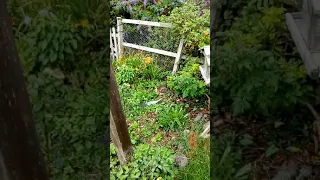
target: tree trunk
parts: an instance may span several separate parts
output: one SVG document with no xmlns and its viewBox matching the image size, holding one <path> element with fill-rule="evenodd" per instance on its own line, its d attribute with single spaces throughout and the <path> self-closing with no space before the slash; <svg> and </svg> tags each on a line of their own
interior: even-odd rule
<svg viewBox="0 0 320 180">
<path fill-rule="evenodd" d="M 0 109 L 0 179 L 7 180 L 47 180 L 48 176 L 43 157 L 40 150 L 40 145 L 33 118 L 32 109 L 26 87 L 22 69 L 20 65 L 17 51 L 15 46 L 12 27 L 8 21 L 8 13 L 5 0 L 0 0 Z"/>
<path fill-rule="evenodd" d="M 132 150 L 132 146 L 129 134 L 128 128 L 125 117 L 122 107 L 119 93 L 113 69 L 111 63 L 110 64 L 110 127 L 111 139 L 116 149 L 119 160 L 122 164 L 126 163 L 129 157 Z"/>
</svg>

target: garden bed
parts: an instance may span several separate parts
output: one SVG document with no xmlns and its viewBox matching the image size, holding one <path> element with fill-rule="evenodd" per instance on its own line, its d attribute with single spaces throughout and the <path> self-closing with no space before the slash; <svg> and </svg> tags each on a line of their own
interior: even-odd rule
<svg viewBox="0 0 320 180">
<path fill-rule="evenodd" d="M 186 177 L 194 177 L 191 179 L 209 179 L 209 139 L 201 139 L 199 136 L 203 130 L 203 126 L 209 119 L 208 99 L 206 95 L 207 89 L 204 82 L 200 78 L 199 64 L 195 63 L 190 63 L 180 72 L 176 76 L 171 76 L 171 71 L 162 67 L 156 63 L 157 60 L 146 56 L 145 54 L 136 52 L 125 55 L 113 63 L 118 84 L 124 111 L 126 115 L 130 136 L 134 149 L 134 154 L 139 154 L 141 145 L 153 149 L 160 154 L 150 155 L 149 159 L 153 159 L 153 156 L 161 156 L 161 153 L 168 153 L 168 156 L 161 160 L 159 166 L 165 166 L 169 169 L 162 170 L 157 167 L 151 167 L 143 164 L 138 157 L 134 157 L 127 166 L 130 170 L 121 174 L 116 173 L 125 167 L 119 165 L 115 154 L 111 154 L 114 165 L 111 169 L 112 178 L 129 175 L 130 177 L 135 171 L 135 177 L 152 179 L 161 178 L 166 179 L 174 177 L 180 179 Z M 190 86 L 187 84 L 180 86 L 191 89 L 173 89 L 178 86 L 178 81 L 174 81 L 177 77 L 191 79 L 200 86 Z M 185 154 L 188 159 L 188 164 L 182 169 L 175 166 L 183 166 L 174 161 L 174 154 L 181 153 Z M 200 172 L 193 175 L 186 170 L 197 166 L 204 168 Z M 182 72 L 191 72 L 191 76 L 184 76 Z M 134 164 L 139 164 L 140 167 L 134 167 Z M 179 79 L 179 83 L 184 83 L 183 81 Z"/>
</svg>

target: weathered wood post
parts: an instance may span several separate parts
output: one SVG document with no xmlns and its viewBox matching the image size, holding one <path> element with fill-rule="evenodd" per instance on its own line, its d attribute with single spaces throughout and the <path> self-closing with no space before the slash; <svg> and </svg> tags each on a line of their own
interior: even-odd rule
<svg viewBox="0 0 320 180">
<path fill-rule="evenodd" d="M 119 49 L 118 47 L 119 52 L 119 56 L 122 56 L 124 50 L 123 43 L 123 26 L 122 19 L 121 17 L 117 17 L 117 27 L 118 39 Z"/>
<path fill-rule="evenodd" d="M 319 79 L 320 75 L 320 15 L 320 0 L 303 0 L 302 5 L 302 12 L 290 13 L 286 13 L 286 23 L 291 35 L 303 61 L 307 70 L 309 76 L 314 79 Z"/>
<path fill-rule="evenodd" d="M 122 164 L 126 163 L 130 155 L 132 150 L 132 146 L 129 134 L 128 128 L 125 117 L 122 107 L 119 93 L 118 88 L 115 77 L 114 72 L 112 65 L 110 65 L 110 131 L 111 139 L 116 149 L 119 160 Z"/>
<path fill-rule="evenodd" d="M 8 13 L 5 0 L 0 0 L 0 180 L 49 180 L 43 157 L 40 150 L 40 145 L 33 118 L 32 109 L 26 87 L 22 69 L 19 62 L 18 53 L 15 46 L 12 26 L 8 22 Z"/>
</svg>

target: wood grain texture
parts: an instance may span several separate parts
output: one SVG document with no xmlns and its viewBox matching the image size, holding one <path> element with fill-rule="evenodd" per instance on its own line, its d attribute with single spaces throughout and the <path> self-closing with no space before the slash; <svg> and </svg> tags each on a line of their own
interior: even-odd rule
<svg viewBox="0 0 320 180">
<path fill-rule="evenodd" d="M 32 109 L 26 87 L 22 69 L 19 62 L 18 53 L 15 46 L 12 26 L 8 22 L 8 14 L 5 0 L 0 0 L 0 109 L 0 151 L 2 160 L 0 167 L 1 174 L 11 180 L 47 180 L 48 178 L 47 170 L 40 149 L 40 145 L 33 118 Z"/>
</svg>

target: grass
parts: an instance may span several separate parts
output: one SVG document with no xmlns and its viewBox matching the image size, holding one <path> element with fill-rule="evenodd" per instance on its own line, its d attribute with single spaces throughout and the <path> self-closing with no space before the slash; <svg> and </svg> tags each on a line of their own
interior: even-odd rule
<svg viewBox="0 0 320 180">
<path fill-rule="evenodd" d="M 182 180 L 209 180 L 210 178 L 210 153 L 209 155 L 210 149 L 210 143 L 209 139 L 204 139 L 198 138 L 197 141 L 198 143 L 196 148 L 195 149 L 191 149 L 185 152 L 187 157 L 191 160 L 190 161 L 188 165 L 182 169 L 179 170 L 177 175 L 176 178 Z"/>
<path fill-rule="evenodd" d="M 166 72 L 165 68 L 149 58 L 147 55 L 140 53 L 130 53 L 121 57 L 119 61 L 114 63 L 119 90 L 124 109 L 129 127 L 129 131 L 131 140 L 135 147 L 142 145 L 148 145 L 151 147 L 165 147 L 172 150 L 172 152 L 183 152 L 188 158 L 189 162 L 187 166 L 181 169 L 174 168 L 173 165 L 169 165 L 176 175 L 175 179 L 208 179 L 210 176 L 210 160 L 209 156 L 210 152 L 210 143 L 208 139 L 197 138 L 197 146 L 194 148 L 190 148 L 190 140 L 187 131 L 194 132 L 199 135 L 202 131 L 203 123 L 193 123 L 191 115 L 193 110 L 189 108 L 191 101 L 187 101 L 178 102 L 177 100 L 182 97 L 175 95 L 175 92 L 167 88 L 167 77 L 170 73 Z M 145 102 L 155 101 L 161 99 L 158 103 L 147 106 L 142 106 Z M 202 101 L 197 103 L 197 108 L 194 109 L 206 107 L 206 103 Z M 165 92 L 161 93 L 158 90 L 165 87 Z M 184 144 L 183 149 L 178 148 L 179 144 Z M 163 73 L 156 73 L 152 74 L 155 70 Z M 132 163 L 140 160 L 136 159 Z M 159 177 L 164 177 L 159 175 Z"/>
</svg>

